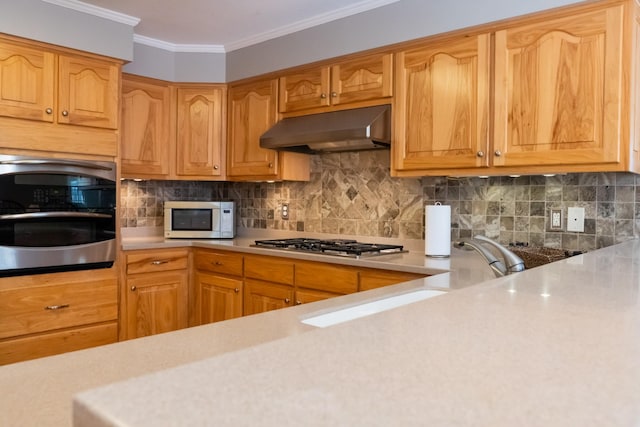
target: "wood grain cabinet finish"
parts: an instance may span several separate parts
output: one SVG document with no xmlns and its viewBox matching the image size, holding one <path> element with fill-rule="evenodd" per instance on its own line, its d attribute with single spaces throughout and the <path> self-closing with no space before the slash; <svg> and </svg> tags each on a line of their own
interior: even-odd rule
<svg viewBox="0 0 640 427">
<path fill-rule="evenodd" d="M 122 78 L 121 127 L 121 172 L 123 177 L 134 178 L 146 178 L 167 179 L 170 173 L 170 149 L 176 143 L 170 132 L 174 128 L 171 124 L 172 110 L 171 88 L 165 83 L 126 74 Z"/>
<path fill-rule="evenodd" d="M 58 273 L 30 276 L 11 277 L 0 279 L 0 365 L 116 342 L 118 334 L 117 330 L 118 306 L 117 274 L 113 268 L 104 270 Z"/>
<path fill-rule="evenodd" d="M 323 67 L 305 69 L 280 77 L 279 96 L 281 113 L 289 113 L 313 110 L 312 113 L 319 112 L 318 108 L 348 104 L 353 104 L 358 102 L 379 100 L 391 97 L 393 92 L 393 54 L 388 53 L 363 56 Z"/>
<path fill-rule="evenodd" d="M 364 291 L 392 285 L 408 281 L 427 277 L 429 275 L 415 273 L 405 272 L 374 269 L 361 269 L 359 272 L 359 284 L 358 291 Z"/>
<path fill-rule="evenodd" d="M 195 269 L 194 282 L 192 288 L 194 295 L 190 304 L 190 324 L 198 325 L 236 318 L 243 315 L 243 298 L 244 288 L 243 269 L 244 257 L 242 253 L 220 251 L 216 250 L 194 249 L 194 265 Z"/>
<path fill-rule="evenodd" d="M 176 153 L 177 175 L 182 177 L 203 178 L 220 178 L 224 176 L 225 119 L 226 103 L 226 85 L 209 85 L 198 87 L 177 87 L 177 116 Z"/>
<path fill-rule="evenodd" d="M 579 164 L 620 162 L 622 81 L 623 77 L 623 6 L 619 5 L 598 10 L 507 29 L 495 32 L 495 83 L 494 150 L 492 158 L 494 166 L 568 165 Z"/>
<path fill-rule="evenodd" d="M 483 34 L 472 37 L 463 37 L 432 44 L 401 52 L 396 55 L 396 90 L 394 116 L 396 139 L 393 150 L 394 169 L 404 171 L 430 168 L 443 169 L 454 169 L 468 167 L 488 167 L 489 121 L 490 52 L 490 34 Z"/>
<path fill-rule="evenodd" d="M 244 272 L 245 280 L 244 305 L 244 314 L 249 315 L 291 306 L 294 304 L 294 281 L 295 261 L 291 259 L 268 256 L 252 255 L 246 255 Z"/>
<path fill-rule="evenodd" d="M 238 181 L 245 180 L 281 180 L 308 181 L 310 177 L 310 160 L 309 156 L 297 153 L 280 152 L 260 147 L 260 136 L 275 124 L 279 120 L 278 107 L 278 79 L 267 79 L 238 84 L 233 84 L 229 87 L 228 102 L 228 128 L 227 155 L 228 175 L 230 180 Z"/>
<path fill-rule="evenodd" d="M 188 249 L 133 251 L 126 253 L 126 270 L 125 285 L 123 289 L 126 307 L 123 318 L 126 340 L 180 329 L 188 326 L 188 296 L 189 276 Z"/>
</svg>

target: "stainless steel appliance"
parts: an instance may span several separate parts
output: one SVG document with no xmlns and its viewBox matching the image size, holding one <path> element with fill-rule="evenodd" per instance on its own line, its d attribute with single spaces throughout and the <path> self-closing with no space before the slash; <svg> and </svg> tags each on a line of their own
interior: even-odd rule
<svg viewBox="0 0 640 427">
<path fill-rule="evenodd" d="M 381 244 L 371 243 L 364 243 L 348 239 L 324 239 L 302 238 L 291 238 L 287 239 L 257 240 L 253 246 L 258 247 L 305 252 L 342 256 L 357 258 L 364 256 L 370 256 L 381 255 L 405 252 L 402 245 Z"/>
<path fill-rule="evenodd" d="M 0 155 L 0 276 L 7 276 L 95 268 L 112 267 L 116 254 L 116 165 L 112 162 L 97 162 L 21 156 Z"/>
<path fill-rule="evenodd" d="M 204 238 L 211 239 L 235 237 L 235 203 L 230 201 L 169 201 L 164 203 L 164 238 Z"/>
</svg>

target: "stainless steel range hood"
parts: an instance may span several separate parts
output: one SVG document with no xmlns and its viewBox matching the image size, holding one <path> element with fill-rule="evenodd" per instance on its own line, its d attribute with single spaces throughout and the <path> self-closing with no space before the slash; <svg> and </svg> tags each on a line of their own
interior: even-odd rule
<svg viewBox="0 0 640 427">
<path fill-rule="evenodd" d="M 326 152 L 337 152 L 389 148 L 391 139 L 391 109 L 390 105 L 377 106 L 331 112 L 283 119 L 261 136 L 259 145 L 264 148 L 312 154 Z"/>
</svg>

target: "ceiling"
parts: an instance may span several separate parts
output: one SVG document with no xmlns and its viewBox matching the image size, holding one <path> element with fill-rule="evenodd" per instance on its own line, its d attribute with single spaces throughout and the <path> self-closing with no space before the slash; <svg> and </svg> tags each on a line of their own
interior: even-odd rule
<svg viewBox="0 0 640 427">
<path fill-rule="evenodd" d="M 389 4 L 400 0 L 178 0 L 75 0 L 43 0 L 123 22 L 133 23 L 136 41 L 178 51 L 198 46 L 205 50 L 227 52 L 365 11 Z M 140 19 L 136 26 L 132 17 Z"/>
</svg>

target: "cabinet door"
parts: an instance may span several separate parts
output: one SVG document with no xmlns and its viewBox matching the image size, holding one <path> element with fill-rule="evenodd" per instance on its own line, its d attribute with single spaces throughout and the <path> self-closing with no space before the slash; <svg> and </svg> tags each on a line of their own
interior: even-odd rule
<svg viewBox="0 0 640 427">
<path fill-rule="evenodd" d="M 370 269 L 365 269 L 359 272 L 359 291 L 364 291 L 377 288 L 426 277 L 426 275 L 421 274 L 404 272 Z"/>
<path fill-rule="evenodd" d="M 127 339 L 136 338 L 176 330 L 187 327 L 187 311 L 188 273 L 184 271 L 170 271 L 159 273 L 151 273 L 135 275 L 127 277 Z"/>
<path fill-rule="evenodd" d="M 229 97 L 228 156 L 228 176 L 257 176 L 265 178 L 277 178 L 279 169 L 278 154 L 275 150 L 264 149 L 259 146 L 260 136 L 278 121 L 277 102 L 277 80 L 273 79 L 242 85 L 234 86 L 229 89 Z"/>
<path fill-rule="evenodd" d="M 296 261 L 295 268 L 295 286 L 340 294 L 347 294 L 357 292 L 358 288 L 358 269 L 353 267 L 340 266 L 318 262 Z"/>
<path fill-rule="evenodd" d="M 330 67 L 322 67 L 305 70 L 280 77 L 279 82 L 279 104 L 280 112 L 286 113 L 330 105 L 331 100 L 330 87 Z"/>
<path fill-rule="evenodd" d="M 294 291 L 292 286 L 277 285 L 272 283 L 250 279 L 246 279 L 244 293 L 244 314 L 248 315 L 284 308 L 292 305 Z"/>
<path fill-rule="evenodd" d="M 196 272 L 196 286 L 199 290 L 200 304 L 199 303 L 200 317 L 199 324 L 211 323 L 243 316 L 243 280 L 199 272 Z"/>
<path fill-rule="evenodd" d="M 184 176 L 204 176 L 219 177 L 223 174 L 222 165 L 222 149 L 224 141 L 223 113 L 225 98 L 225 89 L 221 87 L 201 87 L 197 88 L 178 88 L 177 93 L 178 102 L 177 133 L 177 147 L 176 151 L 177 163 L 177 174 Z"/>
<path fill-rule="evenodd" d="M 117 129 L 119 112 L 118 104 L 120 85 L 119 79 L 120 71 L 119 65 L 106 61 L 82 57 L 59 55 L 59 84 L 57 122 L 62 123 L 104 128 Z"/>
<path fill-rule="evenodd" d="M 170 90 L 167 84 L 158 84 L 125 77 L 122 84 L 121 160 L 122 176 L 134 178 L 151 176 L 163 178 L 169 174 L 169 148 L 172 141 L 170 137 L 171 103 Z"/>
<path fill-rule="evenodd" d="M 489 106 L 490 60 L 490 38 L 487 33 L 476 36 L 456 38 L 399 53 L 396 57 L 396 80 L 394 121 L 396 137 L 393 150 L 394 168 L 398 170 L 447 169 L 488 166 Z"/>
<path fill-rule="evenodd" d="M 392 97 L 393 69 L 392 53 L 382 55 L 372 55 L 331 66 L 331 90 L 330 94 L 331 102 L 334 105 Z"/>
<path fill-rule="evenodd" d="M 52 122 L 53 120 L 55 76 L 55 58 L 53 54 L 18 44 L 2 41 L 0 45 L 0 115 L 4 116 Z"/>
<path fill-rule="evenodd" d="M 322 291 L 306 289 L 297 288 L 295 292 L 295 304 L 298 305 L 327 299 L 342 295 L 343 294 Z"/>
<path fill-rule="evenodd" d="M 618 162 L 620 157 L 619 147 L 621 123 L 621 114 L 623 6 L 618 5 L 601 10 L 498 31 L 495 36 L 495 148 L 494 165 L 499 166 L 542 165 L 567 165 L 610 162 Z"/>
</svg>

